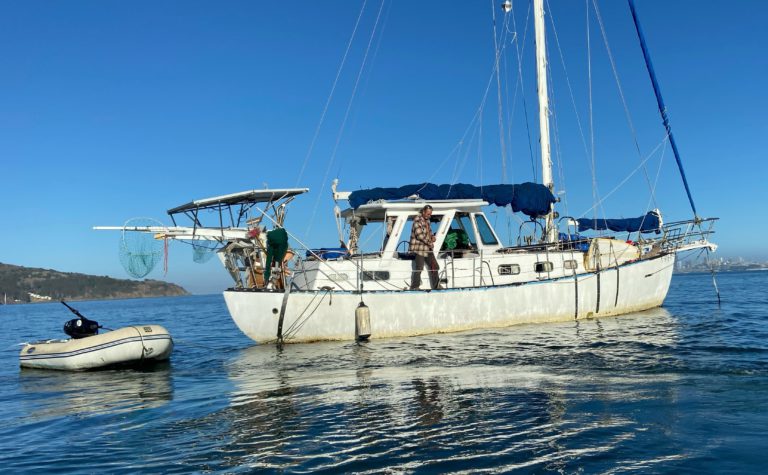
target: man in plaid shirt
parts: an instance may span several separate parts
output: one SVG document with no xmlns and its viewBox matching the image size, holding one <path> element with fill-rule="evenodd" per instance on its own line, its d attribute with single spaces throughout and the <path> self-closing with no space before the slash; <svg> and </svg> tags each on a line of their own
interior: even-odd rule
<svg viewBox="0 0 768 475">
<path fill-rule="evenodd" d="M 435 237 L 432 233 L 430 225 L 430 218 L 432 214 L 432 206 L 426 205 L 422 209 L 419 215 L 415 217 L 413 221 L 409 245 L 410 252 L 414 253 L 415 257 L 412 270 L 411 284 L 410 289 L 413 290 L 419 289 L 421 282 L 421 273 L 424 267 L 425 261 L 428 266 L 428 272 L 431 289 L 439 288 L 438 264 L 433 252 Z"/>
</svg>

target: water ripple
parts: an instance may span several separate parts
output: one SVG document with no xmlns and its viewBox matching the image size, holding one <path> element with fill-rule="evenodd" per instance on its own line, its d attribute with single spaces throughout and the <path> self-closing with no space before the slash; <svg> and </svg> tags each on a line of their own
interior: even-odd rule
<svg viewBox="0 0 768 475">
<path fill-rule="evenodd" d="M 117 371 L 74 373 L 17 370 L 17 342 L 52 336 L 44 328 L 58 328 L 65 318 L 54 305 L 28 305 L 2 309 L 12 313 L 0 354 L 6 364 L 0 367 L 0 456 L 7 470 L 78 473 L 305 472 L 415 473 L 584 472 L 758 472 L 764 465 L 764 428 L 768 423 L 768 303 L 747 299 L 765 286 L 768 275 L 723 278 L 724 305 L 718 310 L 709 297 L 689 298 L 705 287 L 709 277 L 676 276 L 665 308 L 619 317 L 399 339 L 284 346 L 254 346 L 231 324 L 220 296 L 83 303 L 80 310 L 112 327 L 143 321 L 162 324 L 172 332 L 177 346 L 170 363 L 145 372 Z M 112 323 L 101 315 L 117 316 Z"/>
</svg>

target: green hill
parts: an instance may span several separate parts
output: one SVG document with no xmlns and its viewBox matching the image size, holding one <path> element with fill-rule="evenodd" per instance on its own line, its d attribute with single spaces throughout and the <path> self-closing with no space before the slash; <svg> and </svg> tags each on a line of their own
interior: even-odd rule
<svg viewBox="0 0 768 475">
<path fill-rule="evenodd" d="M 140 281 L 117 279 L 104 276 L 97 276 L 75 273 L 66 273 L 48 269 L 30 268 L 0 263 L 0 305 L 5 295 L 8 303 L 66 300 L 93 300 L 188 295 L 187 291 L 178 285 L 150 279 Z"/>
</svg>

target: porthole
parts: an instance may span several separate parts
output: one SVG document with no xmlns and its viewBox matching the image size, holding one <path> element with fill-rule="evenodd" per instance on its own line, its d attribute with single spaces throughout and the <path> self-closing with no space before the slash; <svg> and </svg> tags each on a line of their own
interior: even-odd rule
<svg viewBox="0 0 768 475">
<path fill-rule="evenodd" d="M 540 262 L 536 262 L 534 268 L 535 272 L 539 273 L 546 272 L 551 272 L 553 269 L 553 263 L 549 261 L 544 261 Z"/>
<path fill-rule="evenodd" d="M 520 266 L 517 264 L 503 264 L 498 266 L 498 275 L 516 275 L 520 274 Z"/>
<path fill-rule="evenodd" d="M 385 281 L 390 279 L 390 273 L 387 271 L 363 271 L 362 276 L 364 281 Z"/>
</svg>

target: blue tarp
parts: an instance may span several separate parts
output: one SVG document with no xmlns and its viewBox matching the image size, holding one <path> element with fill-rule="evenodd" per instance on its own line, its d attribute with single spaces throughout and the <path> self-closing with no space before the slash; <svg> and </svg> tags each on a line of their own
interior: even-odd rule
<svg viewBox="0 0 768 475">
<path fill-rule="evenodd" d="M 637 218 L 617 219 L 601 219 L 583 218 L 577 219 L 579 232 L 590 230 L 609 230 L 617 232 L 635 232 L 640 231 L 646 233 L 659 231 L 661 224 L 661 220 L 657 211 L 650 211 L 646 215 Z"/>
<path fill-rule="evenodd" d="M 466 184 L 438 185 L 427 183 L 405 186 L 398 188 L 376 188 L 352 192 L 349 198 L 350 205 L 355 208 L 372 201 L 385 200 L 400 200 L 416 195 L 425 200 L 474 199 L 481 199 L 500 207 L 511 205 L 514 212 L 520 211 L 531 217 L 541 216 L 548 213 L 552 204 L 557 200 L 546 186 L 539 184 L 527 182 L 520 184 L 505 184 L 484 186 L 480 187 Z"/>
<path fill-rule="evenodd" d="M 336 248 L 321 248 L 309 250 L 305 253 L 307 258 L 315 257 L 319 257 L 321 259 L 337 259 L 346 256 L 348 253 L 348 249 L 341 247 Z"/>
</svg>

